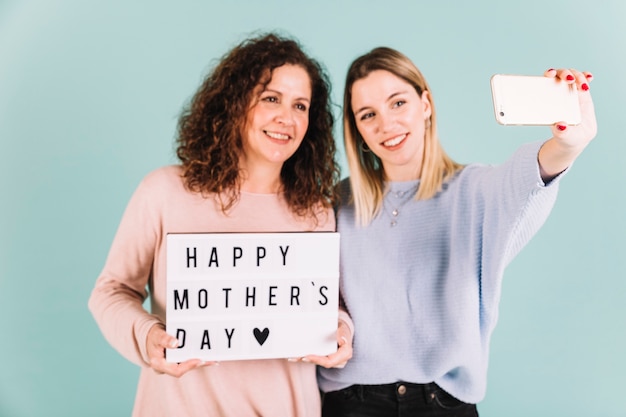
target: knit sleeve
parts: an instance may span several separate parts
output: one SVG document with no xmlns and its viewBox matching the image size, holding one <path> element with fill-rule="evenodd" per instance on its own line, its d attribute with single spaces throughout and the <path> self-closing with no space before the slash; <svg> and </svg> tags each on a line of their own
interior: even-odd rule
<svg viewBox="0 0 626 417">
<path fill-rule="evenodd" d="M 559 182 L 565 172 L 546 185 L 541 178 L 538 160 L 538 154 L 542 142 L 523 144 L 504 164 L 490 167 L 478 166 L 468 167 L 471 172 L 466 181 L 473 204 L 474 214 L 481 213 L 475 218 L 480 226 L 481 246 L 484 252 L 483 265 L 499 265 L 503 268 L 510 263 L 513 259 L 545 222 L 556 200 Z"/>
<path fill-rule="evenodd" d="M 503 164 L 492 167 L 476 168 L 473 193 L 476 198 L 471 199 L 477 204 L 473 208 L 476 214 L 475 247 L 480 248 L 477 253 L 477 272 L 480 284 L 482 317 L 484 328 L 492 328 L 496 320 L 504 270 L 545 223 L 555 203 L 558 191 L 558 186 L 564 172 L 547 185 L 541 179 L 538 160 L 538 151 L 543 143 L 530 143 L 522 146 Z"/>
<path fill-rule="evenodd" d="M 566 174 L 567 170 L 560 174 L 546 185 L 541 178 L 538 157 L 539 150 L 543 143 L 530 143 L 521 147 L 505 165 L 505 187 L 502 195 L 510 199 L 512 203 L 510 218 L 512 222 L 509 229 L 510 233 L 504 247 L 503 259 L 507 266 L 545 223 L 555 203 L 561 178 Z M 506 204 L 507 198 L 501 203 Z M 508 186 L 512 190 L 506 190 Z"/>
<path fill-rule="evenodd" d="M 134 193 L 126 208 L 111 247 L 104 267 L 91 294 L 88 305 L 106 340 L 123 356 L 137 365 L 147 365 L 146 341 L 148 332 L 153 325 L 162 322 L 159 318 L 147 312 L 142 306 L 147 296 L 146 286 L 151 276 L 156 247 L 161 236 L 158 194 L 158 175 L 153 173 L 144 179 Z"/>
</svg>

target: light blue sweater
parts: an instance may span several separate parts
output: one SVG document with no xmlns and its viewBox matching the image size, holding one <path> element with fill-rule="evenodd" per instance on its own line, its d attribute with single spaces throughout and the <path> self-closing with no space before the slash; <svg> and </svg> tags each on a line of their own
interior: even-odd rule
<svg viewBox="0 0 626 417">
<path fill-rule="evenodd" d="M 365 228 L 355 226 L 354 207 L 349 203 L 349 183 L 345 179 L 342 185 L 342 204 L 338 212 L 337 224 L 341 243 L 341 273 L 340 290 L 355 326 L 353 357 L 343 369 L 318 369 L 318 380 L 324 392 L 339 390 L 354 384 L 383 384 L 401 381 L 420 383 L 435 382 L 452 395 L 467 403 L 477 403 L 485 397 L 490 337 L 496 324 L 504 269 L 542 225 L 550 213 L 557 195 L 559 177 L 546 186 L 540 178 L 537 156 L 541 143 L 524 144 L 506 163 L 498 166 L 468 165 L 433 198 L 421 201 L 406 199 L 398 191 L 415 190 L 419 181 L 388 183 L 391 190 L 385 197 L 385 209 Z M 391 225 L 394 208 L 398 208 L 395 227 Z"/>
</svg>

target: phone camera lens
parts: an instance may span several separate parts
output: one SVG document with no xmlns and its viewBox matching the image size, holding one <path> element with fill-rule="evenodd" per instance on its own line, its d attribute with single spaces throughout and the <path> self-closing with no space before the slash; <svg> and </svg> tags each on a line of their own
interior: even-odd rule
<svg viewBox="0 0 626 417">
<path fill-rule="evenodd" d="M 501 111 L 499 114 L 500 116 L 504 116 L 504 112 Z"/>
</svg>

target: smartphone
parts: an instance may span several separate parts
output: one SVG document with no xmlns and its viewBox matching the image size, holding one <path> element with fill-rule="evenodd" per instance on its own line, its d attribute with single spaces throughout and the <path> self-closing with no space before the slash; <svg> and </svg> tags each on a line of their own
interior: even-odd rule
<svg viewBox="0 0 626 417">
<path fill-rule="evenodd" d="M 491 78 L 492 97 L 496 121 L 503 125 L 551 125 L 558 122 L 565 122 L 570 125 L 580 124 L 581 116 L 577 90 L 575 84 L 568 84 L 555 78 L 540 76 L 495 74 Z"/>
</svg>

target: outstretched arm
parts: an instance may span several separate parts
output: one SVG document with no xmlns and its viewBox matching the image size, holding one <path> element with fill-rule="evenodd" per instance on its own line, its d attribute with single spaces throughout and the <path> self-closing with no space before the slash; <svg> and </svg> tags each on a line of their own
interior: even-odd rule
<svg viewBox="0 0 626 417">
<path fill-rule="evenodd" d="M 544 183 L 548 183 L 559 174 L 569 167 L 596 135 L 597 131 L 597 126 L 593 102 L 590 93 L 589 84 L 593 77 L 590 72 L 582 72 L 572 69 L 550 69 L 543 74 L 548 77 L 557 77 L 564 82 L 577 85 L 581 114 L 581 123 L 572 127 L 561 121 L 552 126 L 552 138 L 545 142 L 539 152 L 538 158 L 541 176 Z"/>
</svg>

